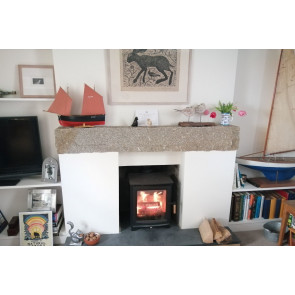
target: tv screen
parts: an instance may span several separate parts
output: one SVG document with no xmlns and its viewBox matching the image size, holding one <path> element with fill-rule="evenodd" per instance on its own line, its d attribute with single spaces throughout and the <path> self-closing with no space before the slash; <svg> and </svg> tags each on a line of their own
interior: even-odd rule
<svg viewBox="0 0 295 295">
<path fill-rule="evenodd" d="M 42 162 L 43 162 L 41 145 L 39 132 L 38 119 L 36 116 L 24 116 L 20 117 L 0 117 L 0 180 L 7 179 L 18 179 L 28 175 L 41 174 L 42 172 Z"/>
</svg>

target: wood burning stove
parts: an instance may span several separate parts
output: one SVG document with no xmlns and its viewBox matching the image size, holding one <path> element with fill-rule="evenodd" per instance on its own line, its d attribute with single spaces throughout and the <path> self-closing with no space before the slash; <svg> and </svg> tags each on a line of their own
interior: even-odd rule
<svg viewBox="0 0 295 295">
<path fill-rule="evenodd" d="M 130 196 L 130 225 L 132 230 L 144 227 L 169 226 L 171 218 L 171 200 L 173 181 L 169 176 L 161 173 L 142 173 L 138 174 L 129 174 Z"/>
</svg>

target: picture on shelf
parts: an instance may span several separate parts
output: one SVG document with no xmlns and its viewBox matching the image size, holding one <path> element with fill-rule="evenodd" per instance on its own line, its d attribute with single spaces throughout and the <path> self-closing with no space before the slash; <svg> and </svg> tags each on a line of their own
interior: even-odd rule
<svg viewBox="0 0 295 295">
<path fill-rule="evenodd" d="M 52 211 L 40 211 L 38 212 L 19 212 L 20 232 L 20 246 L 53 246 L 53 236 L 52 215 Z"/>
<path fill-rule="evenodd" d="M 55 183 L 57 182 L 58 168 L 58 163 L 54 158 L 50 157 L 48 157 L 43 161 L 42 168 L 42 181 L 47 182 Z"/>
<path fill-rule="evenodd" d="M 30 189 L 28 192 L 28 204 L 27 206 L 29 211 L 38 211 L 49 210 L 55 213 L 56 209 L 56 189 Z"/>
</svg>

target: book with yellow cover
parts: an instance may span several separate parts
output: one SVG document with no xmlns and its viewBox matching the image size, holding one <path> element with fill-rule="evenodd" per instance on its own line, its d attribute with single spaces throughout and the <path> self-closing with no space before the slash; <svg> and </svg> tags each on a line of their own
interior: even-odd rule
<svg viewBox="0 0 295 295">
<path fill-rule="evenodd" d="M 275 197 L 273 196 L 271 196 L 270 205 L 269 219 L 274 219 L 275 217 L 276 201 L 277 201 Z"/>
</svg>

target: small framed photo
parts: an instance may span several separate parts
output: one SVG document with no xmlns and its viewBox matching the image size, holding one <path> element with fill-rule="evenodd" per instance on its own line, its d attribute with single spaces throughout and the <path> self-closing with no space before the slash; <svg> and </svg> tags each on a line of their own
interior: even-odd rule
<svg viewBox="0 0 295 295">
<path fill-rule="evenodd" d="M 28 205 L 27 203 L 28 210 L 33 211 L 52 211 L 54 214 L 56 211 L 56 189 L 30 189 L 28 192 Z"/>
<path fill-rule="evenodd" d="M 58 170 L 58 161 L 51 157 L 47 157 L 43 162 L 42 167 L 42 181 L 46 182 L 55 183 L 57 182 Z"/>
<path fill-rule="evenodd" d="M 39 211 L 37 212 L 19 212 L 20 232 L 20 246 L 53 246 L 53 236 L 52 215 L 52 211 Z"/>
<path fill-rule="evenodd" d="M 20 92 L 20 96 L 24 98 L 51 98 L 55 97 L 56 91 L 54 69 L 54 67 L 50 65 L 38 65 L 40 66 L 32 65 L 18 65 L 19 73 Z"/>
<path fill-rule="evenodd" d="M 6 219 L 1 210 L 0 211 L 0 233 L 3 231 L 8 224 L 7 220 Z"/>
</svg>

